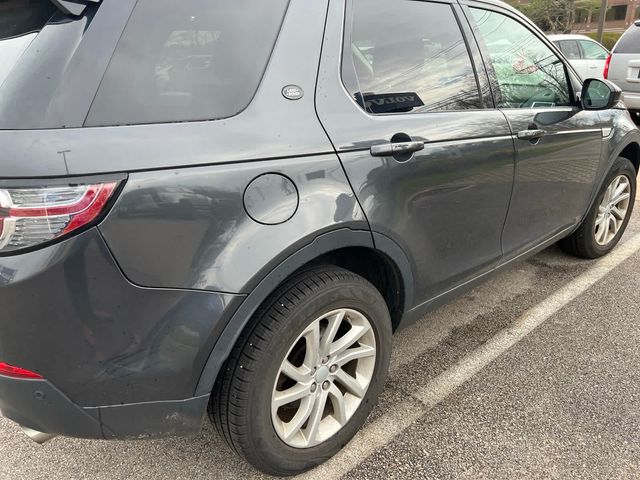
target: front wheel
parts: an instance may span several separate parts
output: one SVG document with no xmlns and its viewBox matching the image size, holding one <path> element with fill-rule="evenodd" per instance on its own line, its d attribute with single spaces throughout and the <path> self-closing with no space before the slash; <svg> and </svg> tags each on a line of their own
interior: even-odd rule
<svg viewBox="0 0 640 480">
<path fill-rule="evenodd" d="M 609 253 L 618 243 L 625 231 L 631 216 L 635 202 L 637 173 L 632 163 L 624 157 L 618 157 L 610 171 L 591 209 L 580 226 L 573 234 L 558 243 L 561 248 L 571 254 L 584 258 L 594 259 Z"/>
<path fill-rule="evenodd" d="M 216 385 L 209 411 L 215 426 L 234 450 L 263 472 L 278 475 L 291 475 L 305 471 L 327 460 L 347 443 L 363 424 L 383 387 L 389 364 L 391 345 L 391 323 L 386 303 L 377 289 L 362 277 L 340 268 L 328 266 L 315 268 L 295 276 L 274 293 L 255 315 L 249 327 L 242 335 Z"/>
</svg>

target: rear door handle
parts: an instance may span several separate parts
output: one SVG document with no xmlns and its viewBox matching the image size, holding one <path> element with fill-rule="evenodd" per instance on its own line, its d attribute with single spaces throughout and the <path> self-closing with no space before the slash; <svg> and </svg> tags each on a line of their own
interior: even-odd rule
<svg viewBox="0 0 640 480">
<path fill-rule="evenodd" d="M 424 142 L 416 141 L 406 142 L 390 143 L 370 146 L 370 154 L 375 157 L 387 157 L 416 152 L 424 149 L 425 145 Z"/>
<path fill-rule="evenodd" d="M 546 131 L 539 129 L 530 129 L 526 130 L 520 131 L 516 134 L 518 139 L 527 140 L 534 140 L 539 138 L 545 135 Z"/>
</svg>

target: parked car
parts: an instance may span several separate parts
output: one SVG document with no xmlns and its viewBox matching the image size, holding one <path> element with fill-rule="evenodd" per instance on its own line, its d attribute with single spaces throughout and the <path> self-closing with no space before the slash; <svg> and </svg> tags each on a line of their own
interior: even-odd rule
<svg viewBox="0 0 640 480">
<path fill-rule="evenodd" d="M 604 78 L 604 68 L 609 52 L 606 48 L 596 41 L 584 35 L 572 34 L 561 34 L 557 35 L 548 35 L 549 39 L 561 50 L 577 72 L 583 79 L 588 78 Z"/>
<path fill-rule="evenodd" d="M 634 24 L 628 28 L 615 45 L 610 55 L 607 59 L 604 71 L 604 77 L 609 79 L 622 89 L 624 101 L 627 106 L 638 121 L 640 117 L 640 20 L 636 20 Z"/>
<path fill-rule="evenodd" d="M 394 333 L 490 276 L 556 242 L 573 255 L 596 259 L 615 248 L 633 211 L 640 157 L 640 134 L 619 99 L 621 91 L 608 81 L 581 79 L 542 32 L 512 7 L 493 1 L 235 0 L 57 0 L 3 1 L 0 48 L 0 146 L 0 410 L 40 443 L 56 435 L 110 439 L 198 433 L 206 411 L 231 448 L 264 472 L 286 476 L 314 467 L 341 449 L 363 424 L 385 383 Z"/>
</svg>

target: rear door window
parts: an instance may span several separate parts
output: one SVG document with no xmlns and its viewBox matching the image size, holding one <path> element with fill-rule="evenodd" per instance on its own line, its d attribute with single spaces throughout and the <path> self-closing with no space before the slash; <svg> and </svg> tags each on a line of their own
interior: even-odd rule
<svg viewBox="0 0 640 480">
<path fill-rule="evenodd" d="M 592 60 L 606 60 L 608 53 L 603 47 L 596 43 L 591 41 L 585 40 L 580 40 L 580 45 L 582 49 L 585 59 Z"/>
<path fill-rule="evenodd" d="M 372 114 L 410 113 L 481 108 L 480 96 L 474 71 L 466 44 L 451 6 L 446 4 L 408 1 L 398 2 L 375 2 L 364 0 L 354 0 L 351 21 L 352 29 L 346 33 L 343 66 L 343 80 L 349 92 L 362 108 Z"/>
<path fill-rule="evenodd" d="M 53 3 L 49 0 L 0 0 L 0 86 L 2 85 L 21 56 L 39 32 L 57 10 Z"/>
<path fill-rule="evenodd" d="M 282 24 L 289 0 L 236 0 L 232 2 L 220 0 L 139 0 L 113 56 L 86 121 L 86 126 L 160 123 L 220 119 L 234 116 L 247 107 L 257 90 Z"/>
<path fill-rule="evenodd" d="M 616 45 L 614 49 L 614 53 L 627 54 L 636 54 L 640 53 L 640 26 L 633 25 L 622 36 L 619 41 Z"/>
<path fill-rule="evenodd" d="M 581 57 L 580 49 L 576 40 L 563 40 L 557 42 L 561 50 L 565 56 L 569 59 L 580 59 Z"/>
</svg>

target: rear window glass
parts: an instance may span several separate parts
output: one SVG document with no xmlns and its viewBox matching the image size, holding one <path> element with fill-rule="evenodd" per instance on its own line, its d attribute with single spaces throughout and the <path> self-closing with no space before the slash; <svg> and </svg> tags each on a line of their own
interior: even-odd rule
<svg viewBox="0 0 640 480">
<path fill-rule="evenodd" d="M 86 121 L 86 126 L 140 124 L 219 119 L 236 115 L 249 104 L 259 85 L 281 26 L 289 0 L 180 0 L 139 0 L 108 67 Z"/>
<path fill-rule="evenodd" d="M 629 28 L 622 36 L 617 44 L 614 49 L 614 53 L 626 54 L 631 53 L 640 53 L 640 27 L 634 25 Z"/>
<path fill-rule="evenodd" d="M 38 33 L 57 10 L 53 3 L 49 0 L 0 0 L 0 86 L 2 85 L 21 56 Z"/>
</svg>

